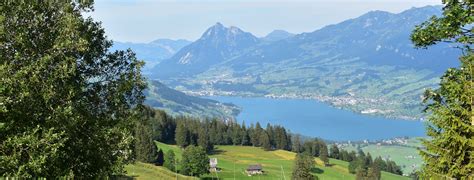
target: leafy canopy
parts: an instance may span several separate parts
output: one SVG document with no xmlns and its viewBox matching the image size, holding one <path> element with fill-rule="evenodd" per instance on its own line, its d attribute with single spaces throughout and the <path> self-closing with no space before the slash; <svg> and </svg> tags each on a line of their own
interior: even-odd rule
<svg viewBox="0 0 474 180">
<path fill-rule="evenodd" d="M 461 67 L 448 69 L 445 74 L 441 77 L 440 88 L 433 90 L 427 90 L 424 95 L 427 105 L 426 110 L 429 114 L 427 128 L 427 135 L 432 138 L 423 142 L 427 149 L 420 152 L 425 161 L 425 165 L 423 169 L 423 175 L 427 177 L 435 177 L 464 179 L 468 179 L 472 178 L 474 167 L 474 137 L 474 115 L 471 113 L 474 105 L 474 78 L 474 53 L 471 46 L 474 42 L 474 8 L 474 2 L 470 0 L 443 0 L 444 7 L 442 17 L 433 17 L 419 26 L 416 27 L 411 36 L 411 38 L 415 46 L 424 48 L 439 42 L 450 42 L 460 46 L 459 48 L 463 49 L 463 54 L 460 58 L 461 63 Z"/>
<path fill-rule="evenodd" d="M 143 63 L 135 58 L 135 54 L 129 50 L 123 51 L 107 52 L 113 43 L 106 39 L 105 33 L 99 22 L 95 22 L 90 18 L 83 18 L 82 13 L 92 11 L 92 1 L 57 1 L 53 3 L 49 1 L 1 1 L 0 6 L 0 171 L 0 176 L 41 177 L 52 177 L 69 176 L 86 179 L 123 173 L 123 166 L 130 158 L 132 149 L 131 122 L 135 117 L 135 108 L 140 106 L 144 98 L 142 91 L 146 85 L 140 71 Z"/>
</svg>

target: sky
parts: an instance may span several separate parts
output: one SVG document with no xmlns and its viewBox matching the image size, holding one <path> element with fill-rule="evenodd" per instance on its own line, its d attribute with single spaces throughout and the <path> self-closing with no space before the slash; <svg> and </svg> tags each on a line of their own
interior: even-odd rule
<svg viewBox="0 0 474 180">
<path fill-rule="evenodd" d="M 415 7 L 422 7 L 428 5 L 440 5 L 442 0 L 311 0 L 225 0 L 123 0 L 95 0 L 94 12 L 87 14 L 93 17 L 97 21 L 101 21 L 108 37 L 115 41 L 144 43 L 163 38 L 195 40 L 199 38 L 206 29 L 218 22 L 226 26 L 235 26 L 253 34 L 258 37 L 262 37 L 276 29 L 285 30 L 292 33 L 312 32 L 325 26 L 356 17 L 373 10 L 381 10 L 396 13 Z"/>
</svg>

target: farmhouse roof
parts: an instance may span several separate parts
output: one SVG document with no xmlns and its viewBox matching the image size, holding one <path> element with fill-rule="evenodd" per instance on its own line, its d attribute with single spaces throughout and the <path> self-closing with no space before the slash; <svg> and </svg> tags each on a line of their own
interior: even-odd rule
<svg viewBox="0 0 474 180">
<path fill-rule="evenodd" d="M 247 169 L 249 171 L 262 170 L 262 166 L 259 164 L 255 164 L 257 165 L 249 165 Z"/>
</svg>

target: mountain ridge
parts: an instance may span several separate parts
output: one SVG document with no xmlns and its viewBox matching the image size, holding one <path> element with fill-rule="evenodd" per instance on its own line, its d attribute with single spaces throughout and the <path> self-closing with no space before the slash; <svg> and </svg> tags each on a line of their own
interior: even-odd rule
<svg viewBox="0 0 474 180">
<path fill-rule="evenodd" d="M 178 76 L 173 75 L 165 76 L 153 76 L 160 78 L 167 84 L 173 86 L 179 86 L 184 91 L 202 95 L 216 94 L 221 95 L 309 98 L 327 102 L 335 106 L 349 109 L 357 112 L 374 114 L 390 117 L 409 119 L 417 119 L 423 117 L 421 113 L 420 97 L 425 89 L 436 87 L 439 81 L 439 77 L 447 68 L 458 66 L 457 61 L 446 61 L 446 59 L 457 59 L 460 52 L 443 43 L 427 50 L 414 48 L 409 38 L 412 29 L 434 15 L 439 15 L 441 11 L 441 6 L 428 6 L 420 8 L 414 8 L 398 13 L 392 13 L 381 11 L 372 11 L 355 18 L 321 28 L 312 32 L 298 34 L 288 38 L 272 42 L 261 42 L 239 49 L 232 49 L 232 53 L 221 56 L 216 60 L 209 56 L 202 61 L 213 61 L 205 66 L 195 66 L 196 70 L 187 72 Z M 180 51 L 200 53 L 190 45 Z M 179 66 L 167 66 L 171 69 L 184 70 Z M 214 47 L 218 49 L 223 47 Z"/>
</svg>

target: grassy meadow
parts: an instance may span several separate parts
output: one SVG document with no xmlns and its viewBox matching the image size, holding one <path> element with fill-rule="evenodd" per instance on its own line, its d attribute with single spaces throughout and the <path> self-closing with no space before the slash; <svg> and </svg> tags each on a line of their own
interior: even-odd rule
<svg viewBox="0 0 474 180">
<path fill-rule="evenodd" d="M 387 158 L 394 161 L 401 166 L 404 174 L 409 174 L 415 170 L 419 170 L 423 162 L 422 158 L 419 154 L 418 148 L 423 147 L 419 139 L 415 137 L 413 138 L 409 138 L 406 145 L 379 145 L 373 144 L 363 145 L 359 145 L 363 152 L 370 153 L 373 158 L 379 156 L 383 158 Z M 353 145 L 351 146 L 344 147 L 345 150 L 352 151 L 352 150 L 357 151 L 357 147 Z"/>
<path fill-rule="evenodd" d="M 267 151 L 257 147 L 241 146 L 215 146 L 215 152 L 209 156 L 218 159 L 218 166 L 221 171 L 204 175 L 200 178 L 209 179 L 282 179 L 291 179 L 291 173 L 293 169 L 293 161 L 295 157 L 295 153 L 283 150 Z M 347 168 L 348 163 L 340 160 L 330 159 L 330 166 L 325 167 L 319 158 L 315 158 L 316 165 L 311 172 L 320 178 L 325 180 L 348 179 L 355 179 L 355 175 L 349 173 Z M 129 176 L 139 179 L 175 179 L 175 173 L 170 171 L 165 168 L 143 163 L 138 163 L 125 167 Z M 265 173 L 262 175 L 249 176 L 245 173 L 245 169 L 252 164 L 261 164 Z M 176 146 L 157 142 L 157 146 L 166 153 L 169 149 L 173 150 L 179 159 L 182 154 L 181 149 Z M 410 178 L 382 172 L 382 179 L 387 180 L 409 179 Z M 179 175 L 177 179 L 194 179 L 190 177 Z"/>
</svg>

